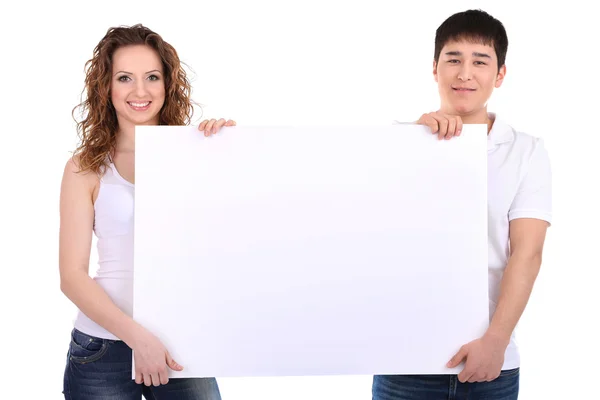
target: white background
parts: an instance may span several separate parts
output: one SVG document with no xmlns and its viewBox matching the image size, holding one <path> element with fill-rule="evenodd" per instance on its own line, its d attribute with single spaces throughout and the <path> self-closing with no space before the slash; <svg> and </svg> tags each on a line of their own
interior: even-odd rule
<svg viewBox="0 0 600 400">
<path fill-rule="evenodd" d="M 62 169 L 77 140 L 71 114 L 83 87 L 83 67 L 109 26 L 142 22 L 175 46 L 184 62 L 193 68 L 194 99 L 204 105 L 204 117 L 233 117 L 240 125 L 341 124 L 389 124 L 394 119 L 410 121 L 438 107 L 437 90 L 431 74 L 435 28 L 452 13 L 476 6 L 503 20 L 509 35 L 506 83 L 495 93 L 489 107 L 519 129 L 545 139 L 554 171 L 554 225 L 549 231 L 542 270 L 518 331 L 522 355 L 521 399 L 592 398 L 599 367 L 598 290 L 598 204 L 599 162 L 594 158 L 599 147 L 597 21 L 590 2 L 572 1 L 536 7 L 530 2 L 464 1 L 407 3 L 398 1 L 262 1 L 234 2 L 218 0 L 188 2 L 26 2 L 3 5 L 0 12 L 1 46 L 0 239 L 2 326 L 2 357 L 3 397 L 17 389 L 19 398 L 60 399 L 64 364 L 75 309 L 59 290 L 58 260 L 59 192 Z M 370 399 L 370 377 L 220 379 L 223 399 Z M 95 252 L 90 262 L 94 271 Z"/>
</svg>

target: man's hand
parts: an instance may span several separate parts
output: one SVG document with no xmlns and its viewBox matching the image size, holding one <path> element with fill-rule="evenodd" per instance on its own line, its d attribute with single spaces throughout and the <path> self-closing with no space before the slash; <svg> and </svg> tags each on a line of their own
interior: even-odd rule
<svg viewBox="0 0 600 400">
<path fill-rule="evenodd" d="M 497 378 L 500 374 L 504 361 L 505 352 L 510 340 L 487 332 L 482 338 L 473 341 L 461 347 L 457 354 L 451 359 L 447 365 L 450 369 L 457 366 L 466 358 L 465 366 L 458 376 L 459 382 L 488 382 Z"/>
<path fill-rule="evenodd" d="M 457 116 L 448 115 L 438 112 L 431 112 L 429 113 L 423 114 L 417 122 L 419 124 L 428 126 L 433 134 L 437 134 L 439 140 L 444 139 L 448 140 L 455 136 L 460 136 L 463 125 L 461 117 Z"/>
</svg>

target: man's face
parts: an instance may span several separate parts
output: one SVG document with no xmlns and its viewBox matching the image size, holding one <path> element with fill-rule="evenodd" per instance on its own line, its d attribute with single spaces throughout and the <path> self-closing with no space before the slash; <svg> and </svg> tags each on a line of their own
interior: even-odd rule
<svg viewBox="0 0 600 400">
<path fill-rule="evenodd" d="M 448 43 L 442 48 L 439 58 L 439 62 L 434 62 L 434 77 L 437 83 L 441 100 L 441 111 L 448 114 L 474 118 L 487 115 L 487 102 L 494 89 L 501 86 L 506 70 L 504 65 L 498 71 L 497 58 L 493 47 L 487 45 L 465 41 L 453 41 Z"/>
</svg>

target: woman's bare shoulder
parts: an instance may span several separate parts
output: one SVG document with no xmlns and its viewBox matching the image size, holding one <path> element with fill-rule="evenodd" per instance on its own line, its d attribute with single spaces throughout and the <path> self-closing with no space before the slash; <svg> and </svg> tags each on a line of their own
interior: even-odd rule
<svg viewBox="0 0 600 400">
<path fill-rule="evenodd" d="M 63 173 L 62 187 L 62 191 L 85 191 L 93 195 L 93 200 L 95 200 L 96 194 L 99 186 L 100 178 L 98 173 L 89 170 L 83 171 L 81 168 L 80 159 L 78 155 L 71 156 L 66 162 Z"/>
</svg>

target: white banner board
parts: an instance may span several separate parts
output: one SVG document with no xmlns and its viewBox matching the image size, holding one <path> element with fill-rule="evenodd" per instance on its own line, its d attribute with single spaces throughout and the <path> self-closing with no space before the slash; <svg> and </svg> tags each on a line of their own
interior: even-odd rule
<svg viewBox="0 0 600 400">
<path fill-rule="evenodd" d="M 196 127 L 136 127 L 136 152 L 134 318 L 161 338 L 175 360 L 185 367 L 183 372 L 171 372 L 172 377 L 204 377 L 457 373 L 444 365 L 462 345 L 482 335 L 488 326 L 487 213 L 487 138 L 485 125 L 465 125 L 461 137 L 440 141 L 423 126 L 409 124 L 384 127 L 230 127 L 207 139 Z"/>
</svg>

